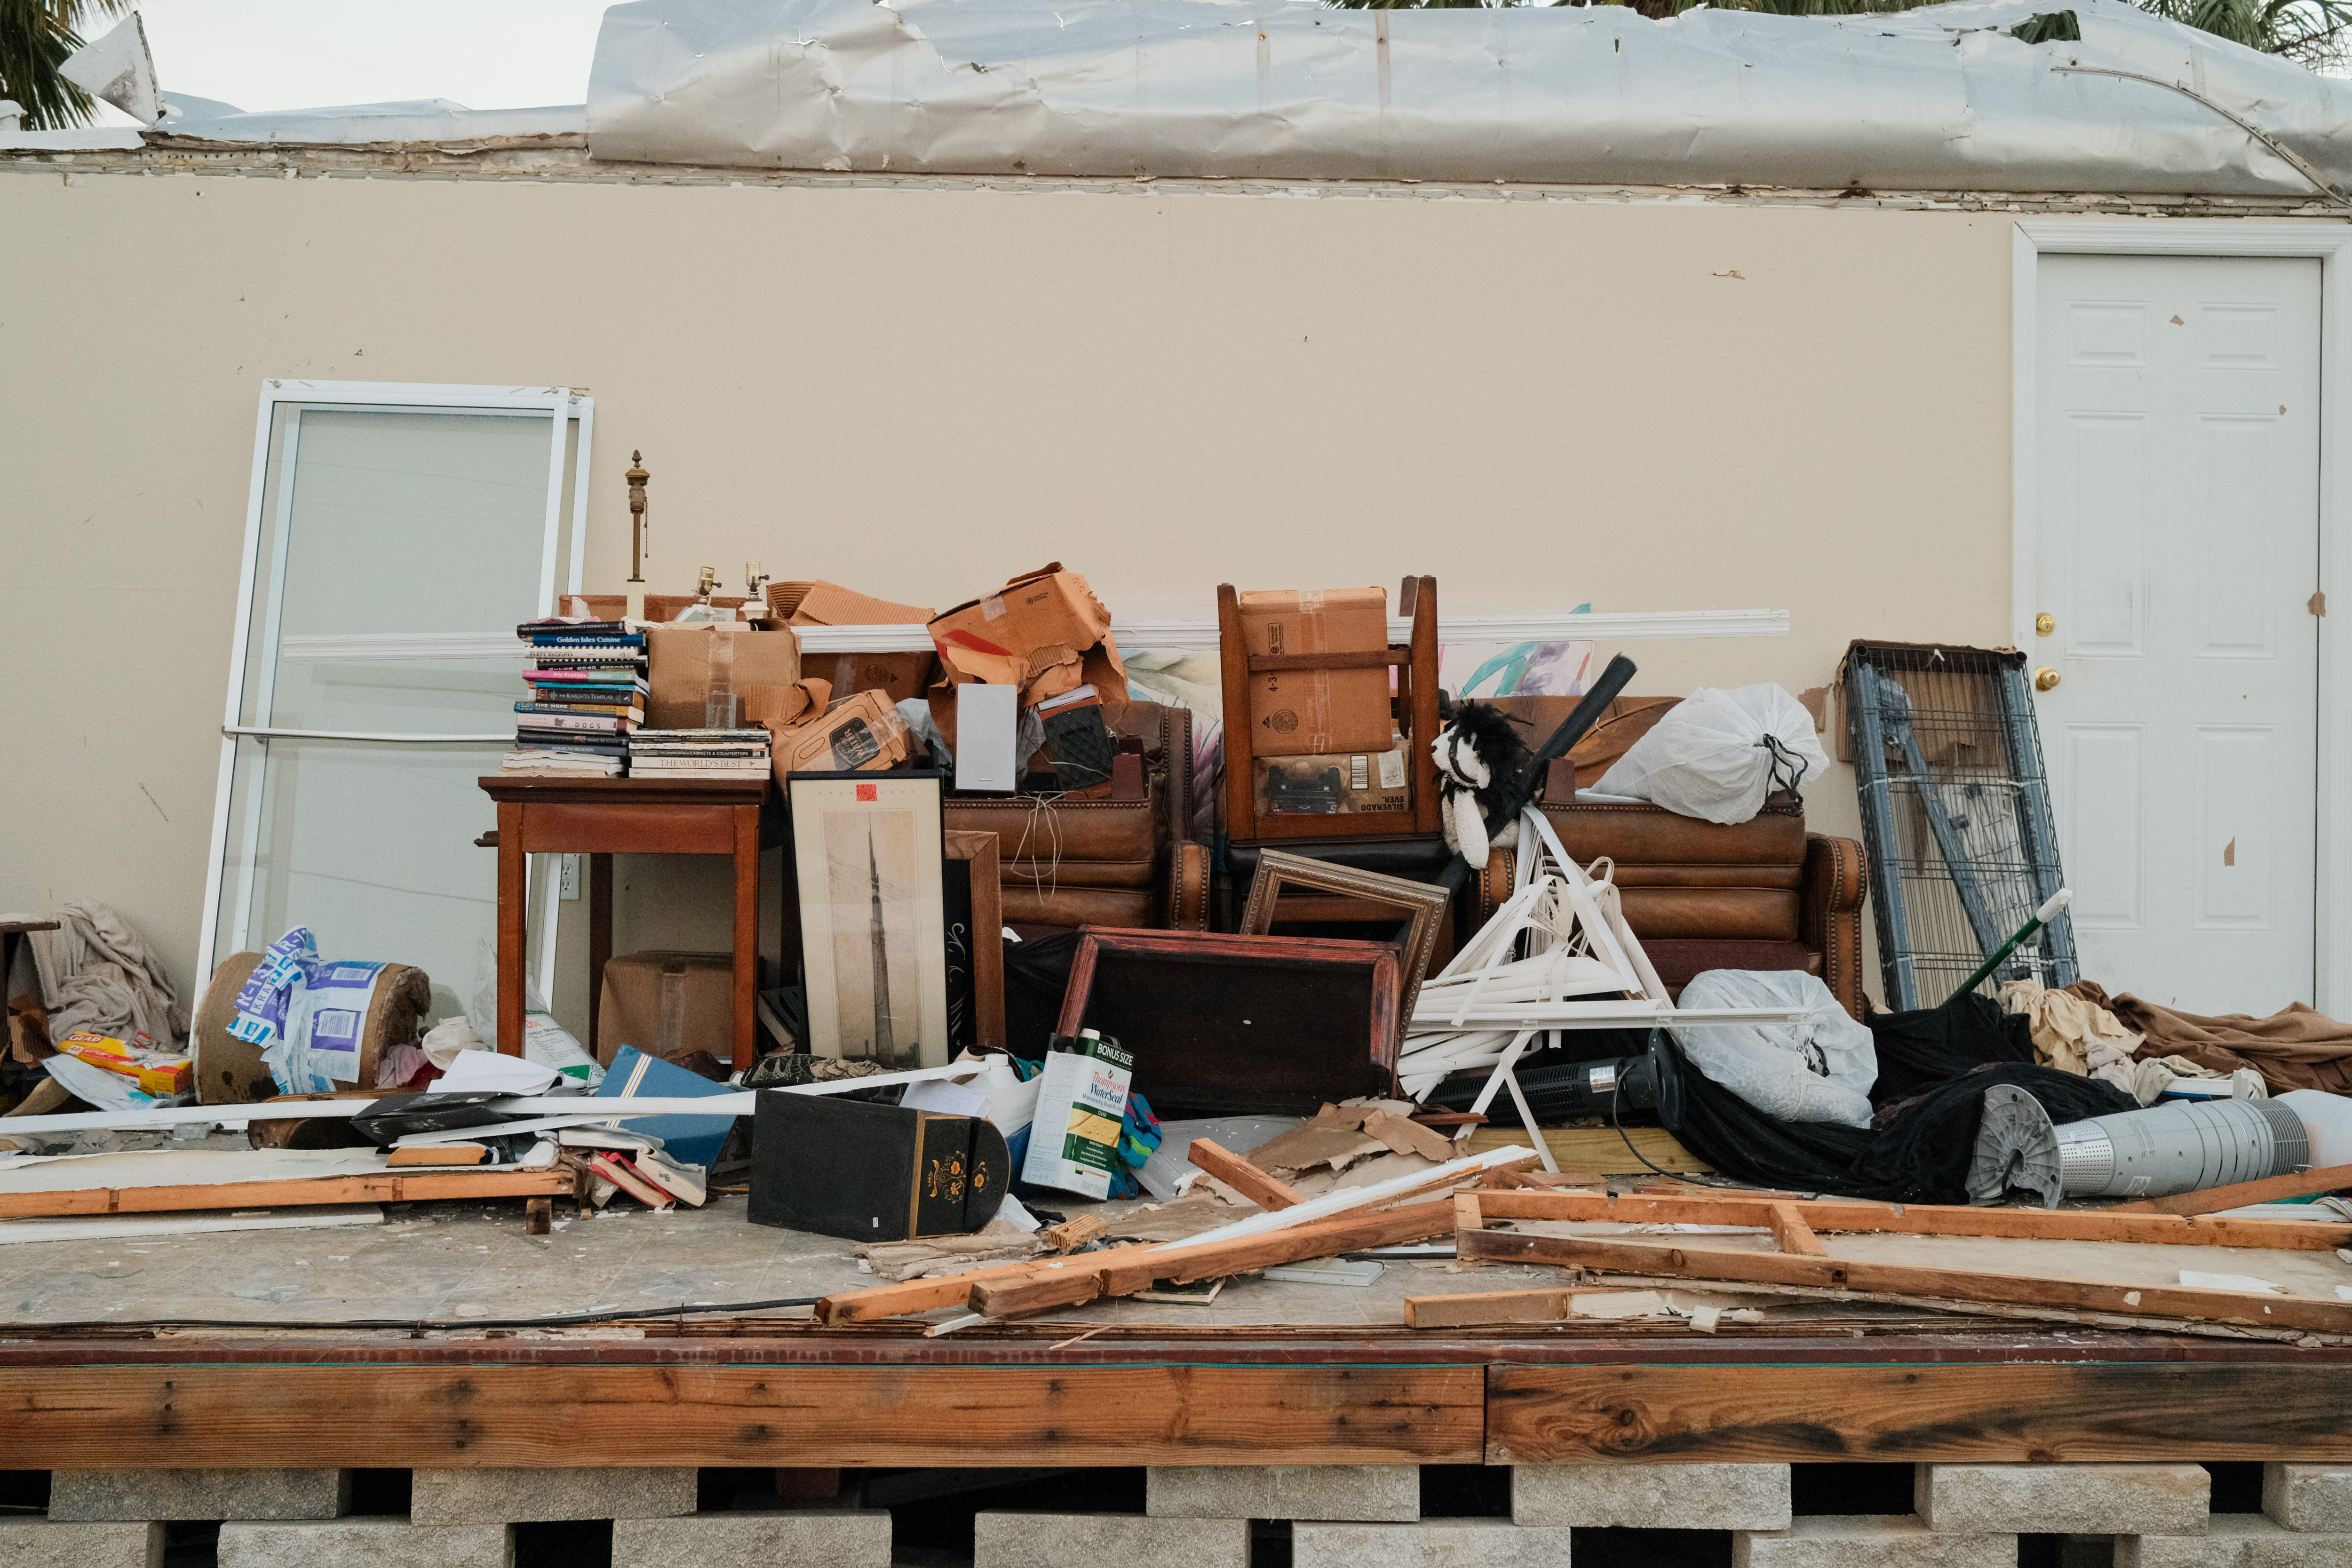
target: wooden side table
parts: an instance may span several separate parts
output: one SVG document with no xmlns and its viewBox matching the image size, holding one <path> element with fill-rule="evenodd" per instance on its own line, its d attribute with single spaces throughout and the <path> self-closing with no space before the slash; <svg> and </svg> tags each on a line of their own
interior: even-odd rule
<svg viewBox="0 0 2352 1568">
<path fill-rule="evenodd" d="M 771 778 L 727 781 L 528 778 L 499 774 L 479 778 L 479 785 L 498 805 L 498 1032 L 502 1050 L 520 1055 L 522 1034 L 528 892 L 525 856 L 533 853 L 579 853 L 590 856 L 591 1018 L 589 1049 L 593 1052 L 603 972 L 611 953 L 611 856 L 614 853 L 730 855 L 734 864 L 732 1060 L 738 1068 L 750 1067 L 755 1057 L 760 852 L 763 842 L 780 838 L 781 818 Z"/>
</svg>

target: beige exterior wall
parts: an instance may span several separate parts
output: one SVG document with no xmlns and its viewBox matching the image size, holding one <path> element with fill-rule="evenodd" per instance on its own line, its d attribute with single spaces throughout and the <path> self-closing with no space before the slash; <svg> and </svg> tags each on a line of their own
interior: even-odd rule
<svg viewBox="0 0 2352 1568">
<path fill-rule="evenodd" d="M 0 431 L 6 479 L 7 731 L 0 909 L 94 897 L 120 907 L 192 982 L 258 383 L 266 376 L 581 386 L 598 405 L 587 586 L 620 589 L 629 556 L 622 470 L 639 447 L 656 476 L 652 587 L 688 589 L 698 564 L 832 578 L 893 598 L 946 605 L 1055 557 L 1086 573 L 1111 603 L 1206 615 L 1213 585 L 1332 585 L 1433 573 L 1451 610 L 1787 608 L 1788 637 L 1631 643 L 1641 692 L 1772 680 L 1796 690 L 1823 685 L 1853 637 L 2002 643 L 2009 625 L 2010 224 L 2003 215 L 1734 205 L 940 188 L 794 188 L 0 172 Z M 693 909 L 698 868 L 629 868 L 621 945 L 725 946 L 724 914 Z M 1815 824 L 1852 831 L 1853 791 L 1842 775 L 1812 794 Z"/>
</svg>

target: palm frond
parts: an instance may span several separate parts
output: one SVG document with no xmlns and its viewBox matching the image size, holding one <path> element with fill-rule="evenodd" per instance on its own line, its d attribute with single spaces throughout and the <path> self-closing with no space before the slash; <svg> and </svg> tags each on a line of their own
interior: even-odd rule
<svg viewBox="0 0 2352 1568">
<path fill-rule="evenodd" d="M 21 105 L 26 129 L 65 129 L 87 123 L 94 113 L 94 102 L 84 90 L 58 73 L 59 66 L 85 42 L 85 23 L 128 15 L 136 0 L 0 0 L 0 97 Z"/>
</svg>

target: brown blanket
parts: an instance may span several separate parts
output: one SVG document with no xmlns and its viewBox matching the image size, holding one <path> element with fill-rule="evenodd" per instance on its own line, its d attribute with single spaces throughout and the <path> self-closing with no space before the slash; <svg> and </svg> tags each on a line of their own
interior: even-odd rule
<svg viewBox="0 0 2352 1568">
<path fill-rule="evenodd" d="M 2140 1060 L 2178 1054 L 2222 1075 L 2248 1067 L 2259 1072 L 2273 1093 L 2302 1088 L 2352 1094 L 2352 1027 L 2298 1003 L 2263 1019 L 2242 1015 L 2212 1016 L 2190 1014 L 2152 1004 L 2127 994 L 2111 998 L 2096 983 L 2085 981 L 2066 988 L 2073 994 L 2112 1011 L 2127 1027 L 2144 1034 L 2147 1042 L 2134 1054 Z"/>
</svg>

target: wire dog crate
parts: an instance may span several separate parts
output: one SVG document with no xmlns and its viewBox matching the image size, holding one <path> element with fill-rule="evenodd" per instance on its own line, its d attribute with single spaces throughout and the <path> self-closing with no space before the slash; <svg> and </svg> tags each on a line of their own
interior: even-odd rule
<svg viewBox="0 0 2352 1568">
<path fill-rule="evenodd" d="M 1901 1010 L 1940 1005 L 2063 884 L 2046 779 L 2021 653 L 1857 642 L 1849 648 L 1844 671 L 1844 697 L 1871 875 L 1881 967 L 1888 1005 Z M 2008 959 L 1987 984 L 2028 977 L 2056 988 L 2078 978 L 2071 920 L 2063 911 Z"/>
</svg>

